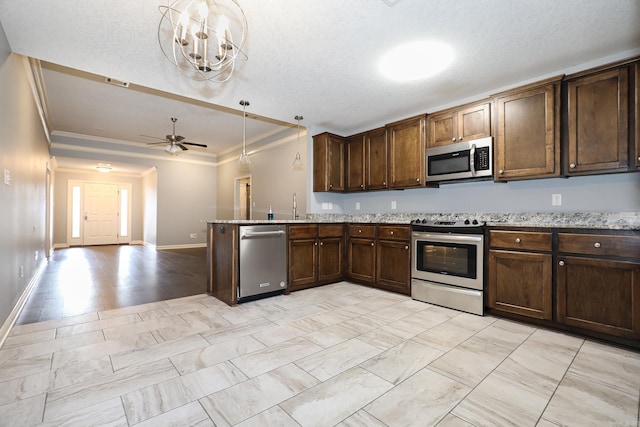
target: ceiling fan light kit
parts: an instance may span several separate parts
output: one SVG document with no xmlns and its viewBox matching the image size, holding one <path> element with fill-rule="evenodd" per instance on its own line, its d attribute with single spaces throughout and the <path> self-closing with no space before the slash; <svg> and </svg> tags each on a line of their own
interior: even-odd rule
<svg viewBox="0 0 640 427">
<path fill-rule="evenodd" d="M 186 76 L 194 80 L 221 83 L 228 81 L 231 77 L 238 60 L 248 60 L 247 56 L 242 50 L 245 44 L 247 35 L 247 21 L 244 12 L 236 0 L 170 0 L 166 6 L 158 6 L 162 15 L 158 28 L 158 41 L 165 56 Z"/>
<path fill-rule="evenodd" d="M 173 134 L 167 134 L 162 142 L 149 143 L 146 145 L 160 145 L 167 144 L 164 149 L 168 153 L 174 155 L 178 154 L 183 151 L 187 151 L 188 149 L 186 145 L 196 146 L 204 148 L 207 148 L 207 145 L 198 143 L 184 141 L 185 137 L 180 135 L 176 135 L 175 125 L 178 119 L 172 116 L 171 120 L 173 124 Z"/>
</svg>

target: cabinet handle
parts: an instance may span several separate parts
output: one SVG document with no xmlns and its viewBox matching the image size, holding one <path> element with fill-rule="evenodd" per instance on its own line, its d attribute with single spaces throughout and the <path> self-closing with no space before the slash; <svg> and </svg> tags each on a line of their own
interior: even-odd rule
<svg viewBox="0 0 640 427">
<path fill-rule="evenodd" d="M 383 181 L 382 186 L 386 186 L 386 182 L 384 182 Z"/>
<path fill-rule="evenodd" d="M 364 188 L 364 185 L 362 184 L 360 184 L 360 188 Z"/>
<path fill-rule="evenodd" d="M 598 242 L 595 242 L 594 245 L 595 248 L 600 248 L 601 246 L 602 245 Z"/>
<path fill-rule="evenodd" d="M 521 239 L 520 238 L 516 238 L 515 241 L 516 243 L 520 243 L 521 241 Z"/>
<path fill-rule="evenodd" d="M 572 169 L 574 169 L 576 166 L 576 164 L 574 163 L 572 163 L 568 166 Z"/>
<path fill-rule="evenodd" d="M 504 170 L 499 170 L 499 174 L 504 174 Z"/>
<path fill-rule="evenodd" d="M 638 158 L 638 161 L 640 161 L 640 155 Z"/>
<path fill-rule="evenodd" d="M 463 139 L 463 137 L 459 137 L 459 139 L 457 140 L 462 141 Z"/>
<path fill-rule="evenodd" d="M 360 229 L 358 229 L 358 233 L 361 233 L 363 231 Z"/>
<path fill-rule="evenodd" d="M 392 229 L 390 232 L 390 235 L 394 235 L 394 231 Z"/>
<path fill-rule="evenodd" d="M 314 242 L 314 246 L 317 246 L 319 244 L 316 242 Z"/>
<path fill-rule="evenodd" d="M 564 266 L 565 264 L 565 262 L 563 261 L 559 261 L 559 266 Z"/>
<path fill-rule="evenodd" d="M 416 178 L 416 182 L 420 182 L 420 178 Z"/>
<path fill-rule="evenodd" d="M 323 242 L 320 242 L 320 246 L 323 246 Z"/>
<path fill-rule="evenodd" d="M 454 136 L 452 139 L 452 142 L 455 142 L 456 140 L 456 139 Z"/>
<path fill-rule="evenodd" d="M 407 245 L 405 245 L 405 250 L 408 250 L 409 248 L 409 246 Z"/>
<path fill-rule="evenodd" d="M 329 185 L 330 190 L 333 186 L 332 184 L 329 184 Z"/>
<path fill-rule="evenodd" d="M 373 242 L 369 245 L 374 246 L 374 242 Z"/>
</svg>

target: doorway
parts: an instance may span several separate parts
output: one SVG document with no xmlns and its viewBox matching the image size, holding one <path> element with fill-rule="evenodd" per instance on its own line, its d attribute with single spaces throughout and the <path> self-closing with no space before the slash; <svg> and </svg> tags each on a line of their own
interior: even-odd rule
<svg viewBox="0 0 640 427">
<path fill-rule="evenodd" d="M 251 192 L 251 176 L 246 176 L 244 177 L 235 178 L 234 201 L 235 199 L 234 215 L 234 219 L 246 220 L 250 220 L 252 211 Z"/>
<path fill-rule="evenodd" d="M 70 246 L 104 245 L 130 243 L 131 239 L 130 233 L 131 213 L 131 183 L 112 183 L 69 180 L 68 186 L 67 225 L 67 241 Z"/>
</svg>

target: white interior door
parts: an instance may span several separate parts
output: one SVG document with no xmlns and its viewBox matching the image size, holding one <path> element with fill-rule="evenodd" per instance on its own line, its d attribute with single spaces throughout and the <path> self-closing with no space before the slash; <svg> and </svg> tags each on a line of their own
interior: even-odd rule
<svg viewBox="0 0 640 427">
<path fill-rule="evenodd" d="M 84 200 L 83 204 L 84 212 L 84 222 L 83 245 L 93 245 L 118 244 L 118 213 L 119 207 L 118 188 L 118 184 L 110 184 L 86 182 L 84 186 Z"/>
</svg>

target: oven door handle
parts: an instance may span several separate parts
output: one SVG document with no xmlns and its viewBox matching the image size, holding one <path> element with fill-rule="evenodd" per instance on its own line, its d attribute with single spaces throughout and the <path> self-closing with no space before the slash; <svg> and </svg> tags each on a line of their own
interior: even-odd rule
<svg viewBox="0 0 640 427">
<path fill-rule="evenodd" d="M 482 235 L 454 235 L 442 233 L 419 233 L 418 235 L 414 235 L 414 240 L 426 240 L 435 242 L 458 243 L 463 243 L 467 242 L 474 243 L 480 243 L 484 240 Z"/>
</svg>

